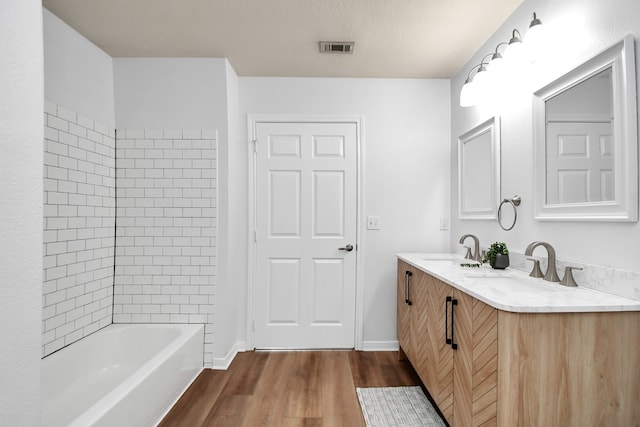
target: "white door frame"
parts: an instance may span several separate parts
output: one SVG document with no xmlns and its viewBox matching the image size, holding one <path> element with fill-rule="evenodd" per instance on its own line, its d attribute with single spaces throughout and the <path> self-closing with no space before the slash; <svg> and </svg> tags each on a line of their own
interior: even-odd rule
<svg viewBox="0 0 640 427">
<path fill-rule="evenodd" d="M 363 350 L 363 329 L 364 285 L 363 281 L 364 247 L 361 243 L 363 234 L 364 190 L 364 143 L 364 116 L 273 115 L 269 114 L 250 114 L 247 116 L 249 145 L 248 156 L 248 262 L 247 268 L 248 276 L 245 346 L 247 350 L 254 349 L 254 301 L 256 268 L 257 262 L 256 255 L 257 247 L 255 239 L 256 233 L 256 157 L 255 153 L 256 127 L 257 123 L 353 123 L 356 127 L 356 199 L 356 260 L 355 339 L 355 350 Z"/>
</svg>

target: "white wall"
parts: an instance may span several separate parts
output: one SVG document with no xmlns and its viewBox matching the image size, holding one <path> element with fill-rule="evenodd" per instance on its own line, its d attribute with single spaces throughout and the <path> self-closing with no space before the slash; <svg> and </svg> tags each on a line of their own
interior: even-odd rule
<svg viewBox="0 0 640 427">
<path fill-rule="evenodd" d="M 639 273 L 638 244 L 640 240 L 640 223 L 552 222 L 543 222 L 534 220 L 533 193 L 533 143 L 532 130 L 532 92 L 538 89 L 621 39 L 629 33 L 635 36 L 637 45 L 640 34 L 640 3 L 636 0 L 615 0 L 604 2 L 597 0 L 566 0 L 559 2 L 544 0 L 528 0 L 520 7 L 459 72 L 452 81 L 451 89 L 452 109 L 452 212 L 457 212 L 457 155 L 455 142 L 458 136 L 489 117 L 493 113 L 476 107 L 459 108 L 459 92 L 469 69 L 500 42 L 507 41 L 513 27 L 525 32 L 535 10 L 551 36 L 545 51 L 536 64 L 528 67 L 517 79 L 517 87 L 513 87 L 511 99 L 498 110 L 502 121 L 502 197 L 519 194 L 523 201 L 518 211 L 518 223 L 511 232 L 503 232 L 495 221 L 460 221 L 453 215 L 451 241 L 452 249 L 458 250 L 458 236 L 468 232 L 477 234 L 484 246 L 496 240 L 505 241 L 512 250 L 522 252 L 527 244 L 535 240 L 549 241 L 556 249 L 558 257 L 596 265 L 603 265 Z M 640 71 L 637 59 L 636 68 Z"/>
<path fill-rule="evenodd" d="M 360 115 L 364 117 L 364 177 L 365 216 L 373 215 L 382 217 L 382 229 L 378 231 L 365 231 L 362 239 L 365 258 L 364 267 L 364 346 L 388 345 L 396 340 L 396 262 L 395 253 L 410 251 L 441 251 L 449 248 L 449 232 L 439 230 L 440 217 L 449 217 L 450 86 L 447 80 L 251 78 L 240 78 L 240 105 L 242 137 L 237 142 L 245 157 L 234 158 L 229 167 L 234 170 L 238 189 L 247 189 L 247 114 Z M 246 240 L 247 218 L 246 193 L 241 193 L 237 202 L 238 223 L 230 231 L 231 235 Z M 242 275 L 240 283 L 246 283 L 246 247 L 234 257 L 233 274 Z M 244 290 L 241 299 L 247 299 Z"/>
<path fill-rule="evenodd" d="M 240 301 L 238 296 L 245 283 L 238 280 L 242 277 L 234 269 L 237 257 L 246 253 L 246 245 L 241 244 L 246 241 L 246 224 L 240 222 L 242 217 L 241 213 L 246 199 L 246 188 L 242 188 L 243 177 L 238 175 L 241 171 L 229 166 L 236 163 L 238 158 L 244 160 L 246 155 L 238 141 L 239 126 L 238 101 L 238 76 L 227 61 L 225 67 L 228 143 L 220 146 L 219 179 L 219 207 L 218 224 L 219 228 L 218 275 L 219 279 L 217 290 L 218 302 L 215 313 L 214 335 L 217 344 L 214 348 L 214 363 L 216 367 L 226 367 L 237 349 L 244 347 L 239 329 L 244 323 L 239 322 L 238 315 L 244 305 L 244 301 Z M 234 234 L 229 230 L 235 230 Z"/>
<path fill-rule="evenodd" d="M 113 128 L 115 124 L 114 107 L 113 64 L 112 58 L 74 30 L 46 9 L 43 9 L 45 66 L 45 100 L 49 101 L 77 112 L 98 122 Z"/>
<path fill-rule="evenodd" d="M 43 125 L 44 91 L 42 21 L 42 8 L 39 0 L 2 1 L 0 19 L 0 100 L 0 157 L 0 242 L 0 334 L 3 342 L 0 354 L 0 416 L 4 425 L 21 426 L 40 426 L 40 363 L 42 272 Z"/>
<path fill-rule="evenodd" d="M 219 129 L 221 139 L 226 140 L 226 123 L 227 115 L 225 75 L 226 59 L 206 58 L 114 58 L 115 115 L 117 129 Z"/>
</svg>

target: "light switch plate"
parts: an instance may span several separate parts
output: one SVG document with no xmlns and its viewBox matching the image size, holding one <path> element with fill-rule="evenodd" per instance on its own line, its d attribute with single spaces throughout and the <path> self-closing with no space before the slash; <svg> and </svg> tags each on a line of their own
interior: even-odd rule
<svg viewBox="0 0 640 427">
<path fill-rule="evenodd" d="M 446 217 L 440 217 L 440 230 L 444 230 L 443 231 L 448 229 L 448 221 Z"/>
<path fill-rule="evenodd" d="M 381 218 L 377 216 L 368 216 L 367 219 L 367 229 L 370 230 L 380 230 L 381 228 Z"/>
</svg>

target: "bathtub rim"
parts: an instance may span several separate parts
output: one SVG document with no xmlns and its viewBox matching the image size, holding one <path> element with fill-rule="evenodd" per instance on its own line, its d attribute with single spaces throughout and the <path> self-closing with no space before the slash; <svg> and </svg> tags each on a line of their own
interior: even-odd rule
<svg viewBox="0 0 640 427">
<path fill-rule="evenodd" d="M 95 337 L 100 332 L 106 333 L 113 329 L 125 329 L 129 327 L 139 327 L 156 329 L 169 328 L 176 328 L 180 329 L 179 335 L 171 340 L 157 353 L 140 366 L 115 387 L 110 390 L 71 421 L 68 427 L 85 427 L 102 418 L 120 402 L 126 398 L 130 392 L 142 383 L 149 375 L 174 354 L 176 349 L 184 345 L 200 333 L 201 349 L 204 345 L 204 324 L 170 324 L 162 323 L 154 324 L 140 323 L 126 324 L 120 323 L 107 325 L 84 338 Z M 201 364 L 198 369 L 194 369 L 194 374 L 189 376 L 189 380 L 184 382 L 182 386 L 173 393 L 173 397 L 163 403 L 163 409 L 158 411 L 154 419 L 150 420 L 151 425 L 155 426 L 163 419 L 204 368 L 203 353 L 199 354 Z M 61 349 L 52 354 L 59 353 Z M 80 340 L 75 343 L 83 342 Z M 72 345 L 63 348 L 68 348 Z"/>
</svg>

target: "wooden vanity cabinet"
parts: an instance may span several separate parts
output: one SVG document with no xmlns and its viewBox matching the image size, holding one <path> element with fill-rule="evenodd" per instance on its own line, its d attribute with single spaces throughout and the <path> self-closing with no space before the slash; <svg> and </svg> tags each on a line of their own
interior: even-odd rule
<svg viewBox="0 0 640 427">
<path fill-rule="evenodd" d="M 428 324 L 429 342 L 431 347 L 430 368 L 423 381 L 441 411 L 451 426 L 489 426 L 496 425 L 497 404 L 497 310 L 427 274 L 430 293 L 430 320 Z"/>
<path fill-rule="evenodd" d="M 397 332 L 400 348 L 401 357 L 408 357 L 419 376 L 427 367 L 427 343 L 424 338 L 427 328 L 427 294 L 428 288 L 424 283 L 430 276 L 419 270 L 399 260 L 398 265 L 398 313 Z"/>
<path fill-rule="evenodd" d="M 499 311 L 499 373 L 498 426 L 560 426 L 565 427 L 640 426 L 640 312 L 532 313 L 518 313 Z"/>
<path fill-rule="evenodd" d="M 398 260 L 397 277 L 397 336 L 400 348 L 401 358 L 408 357 L 413 354 L 411 346 L 411 335 L 410 318 L 412 306 L 409 300 L 409 295 L 412 277 L 416 269 L 408 264 Z"/>
<path fill-rule="evenodd" d="M 398 302 L 398 333 L 401 357 L 406 355 L 440 410 L 451 426 L 495 425 L 497 405 L 497 324 L 496 309 L 399 260 L 398 269 L 398 295 L 405 297 L 408 283 L 410 305 L 403 300 Z"/>
<path fill-rule="evenodd" d="M 499 310 L 399 260 L 398 267 L 398 301 L 398 333 L 401 357 L 406 355 L 451 427 L 499 426 L 503 427 L 536 426 L 563 427 L 640 426 L 640 312 L 546 313 L 518 313 Z M 411 272 L 409 284 L 410 306 L 404 299 L 406 271 Z M 453 338 L 450 345 L 446 338 Z"/>
</svg>

